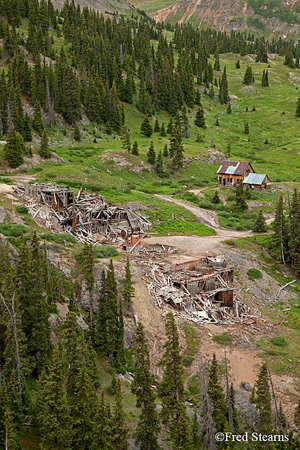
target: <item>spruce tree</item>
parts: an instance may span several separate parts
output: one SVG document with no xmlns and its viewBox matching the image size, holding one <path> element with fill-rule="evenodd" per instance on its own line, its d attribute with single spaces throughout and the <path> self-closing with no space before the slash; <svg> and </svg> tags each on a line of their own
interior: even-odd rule
<svg viewBox="0 0 300 450">
<path fill-rule="evenodd" d="M 163 151 L 163 156 L 165 157 L 169 157 L 169 152 L 167 144 L 165 144 Z"/>
<path fill-rule="evenodd" d="M 162 410 L 161 415 L 163 423 L 169 425 L 171 437 L 174 445 L 174 449 L 178 449 L 178 442 L 179 440 L 182 450 L 186 450 L 190 449 L 190 441 L 189 426 L 187 419 L 184 402 L 184 398 L 183 394 L 184 388 L 183 376 L 184 372 L 182 364 L 182 357 L 180 353 L 179 340 L 179 336 L 174 317 L 172 313 L 166 314 L 166 330 L 167 340 L 164 346 L 165 352 L 160 362 L 164 370 L 163 378 L 161 384 Z M 185 442 L 179 438 L 184 435 Z"/>
<path fill-rule="evenodd" d="M 133 144 L 131 153 L 136 156 L 140 155 L 139 154 L 138 144 L 136 140 L 135 140 Z"/>
<path fill-rule="evenodd" d="M 205 123 L 204 112 L 203 108 L 198 108 L 196 115 L 195 121 L 194 122 L 197 127 L 200 127 L 205 129 L 206 127 Z"/>
<path fill-rule="evenodd" d="M 300 271 L 300 214 L 300 210 L 299 208 L 300 204 L 300 200 L 297 189 L 295 189 L 293 194 L 291 207 L 290 220 L 290 232 L 289 247 L 292 264 L 298 274 Z"/>
<path fill-rule="evenodd" d="M 165 126 L 164 121 L 161 126 L 159 135 L 162 137 L 166 137 L 167 135 L 165 128 Z"/>
<path fill-rule="evenodd" d="M 45 128 L 41 139 L 41 141 L 39 151 L 39 155 L 44 158 L 47 159 L 51 158 L 51 152 L 48 145 L 48 138 L 47 133 Z"/>
<path fill-rule="evenodd" d="M 112 442 L 113 441 L 112 430 L 110 424 L 110 412 L 108 408 L 105 403 L 104 393 L 102 392 L 100 399 L 96 408 L 95 418 L 94 423 L 94 430 L 91 445 L 91 450 L 114 450 Z"/>
<path fill-rule="evenodd" d="M 268 435 L 272 433 L 273 426 L 272 425 L 272 419 L 271 398 L 269 382 L 269 376 L 267 367 L 266 363 L 263 363 L 260 370 L 256 384 L 256 406 L 259 411 L 258 431 L 263 434 Z M 272 442 L 257 442 L 257 448 L 262 449 L 274 449 Z"/>
<path fill-rule="evenodd" d="M 43 136 L 42 135 L 44 128 L 42 118 L 41 109 L 39 101 L 37 100 L 35 103 L 34 113 L 33 124 L 33 129 L 37 132 L 39 136 Z"/>
<path fill-rule="evenodd" d="M 160 128 L 159 123 L 157 118 L 155 121 L 154 130 L 154 132 L 160 132 Z"/>
<path fill-rule="evenodd" d="M 80 130 L 78 125 L 76 123 L 74 133 L 74 140 L 76 141 L 80 141 L 81 139 L 81 135 Z"/>
<path fill-rule="evenodd" d="M 299 95 L 297 102 L 296 112 L 295 115 L 296 117 L 300 117 L 300 97 Z"/>
<path fill-rule="evenodd" d="M 73 70 L 70 68 L 66 75 L 65 81 L 63 85 L 62 108 L 62 113 L 69 124 L 71 124 L 73 128 L 75 126 L 75 122 L 81 119 L 81 110 L 80 87 L 79 81 Z"/>
<path fill-rule="evenodd" d="M 156 160 L 156 153 L 154 147 L 153 141 L 152 140 L 149 149 L 147 153 L 147 157 L 149 164 L 154 165 Z"/>
<path fill-rule="evenodd" d="M 267 227 L 265 219 L 263 215 L 262 210 L 260 210 L 254 223 L 252 229 L 253 232 L 265 232 L 267 231 Z"/>
<path fill-rule="evenodd" d="M 283 206 L 283 200 L 282 195 L 280 195 L 276 206 L 275 213 L 275 217 L 272 223 L 272 227 L 275 233 L 272 236 L 272 253 L 275 257 L 280 259 L 285 265 L 285 258 L 288 252 L 287 249 L 287 223 L 286 219 L 284 215 Z"/>
<path fill-rule="evenodd" d="M 82 268 L 86 287 L 89 293 L 89 300 L 90 322 L 90 328 L 93 329 L 93 302 L 92 293 L 94 285 L 95 280 L 94 275 L 94 259 L 93 248 L 92 244 L 89 244 L 85 241 L 84 245 L 82 263 Z"/>
<path fill-rule="evenodd" d="M 7 139 L 7 143 L 5 144 L 4 149 L 5 157 L 8 163 L 11 168 L 16 168 L 23 163 L 23 159 L 22 155 L 23 155 L 25 151 L 25 147 L 23 138 L 19 133 L 18 134 L 13 126 L 10 131 Z"/>
<path fill-rule="evenodd" d="M 244 134 L 249 134 L 250 130 L 249 129 L 249 125 L 247 121 L 245 121 L 244 124 Z"/>
<path fill-rule="evenodd" d="M 158 176 L 161 177 L 164 175 L 163 158 L 161 150 L 160 150 L 158 154 L 157 159 L 155 165 L 155 171 Z"/>
<path fill-rule="evenodd" d="M 300 400 L 299 398 L 297 406 L 294 413 L 294 421 L 296 426 L 299 427 L 300 427 Z"/>
<path fill-rule="evenodd" d="M 236 69 L 240 69 L 240 63 L 239 58 L 235 64 Z"/>
<path fill-rule="evenodd" d="M 245 195 L 243 185 L 241 181 L 237 184 L 235 194 L 235 204 L 242 210 L 247 210 L 248 208 L 245 198 Z"/>
<path fill-rule="evenodd" d="M 141 134 L 145 135 L 147 137 L 151 137 L 153 130 L 149 120 L 147 116 L 146 116 L 143 121 L 140 128 L 141 132 Z"/>
<path fill-rule="evenodd" d="M 216 355 L 213 353 L 213 358 L 209 373 L 208 384 L 208 394 L 210 398 L 213 408 L 213 412 L 212 416 L 217 430 L 222 432 L 228 427 L 227 420 L 227 407 L 224 392 L 221 384 L 219 378 L 219 367 L 216 359 Z"/>
<path fill-rule="evenodd" d="M 128 156 L 130 157 L 131 149 L 130 134 L 127 126 L 125 125 L 123 125 L 121 131 L 122 148 L 126 151 L 127 151 Z"/>
<path fill-rule="evenodd" d="M 28 115 L 26 112 L 24 120 L 24 130 L 23 135 L 24 141 L 29 142 L 33 141 L 32 140 L 32 135 L 31 131 L 30 120 Z"/>
<path fill-rule="evenodd" d="M 244 76 L 243 83 L 247 85 L 250 85 L 254 83 L 254 77 L 252 71 L 252 67 L 249 65 L 248 65 L 245 72 Z"/>
<path fill-rule="evenodd" d="M 179 171 L 183 166 L 184 149 L 182 143 L 182 139 L 181 134 L 179 128 L 176 127 L 173 132 L 172 138 L 170 140 L 170 147 L 169 151 L 170 155 L 172 158 L 172 168 L 175 170 Z"/>
<path fill-rule="evenodd" d="M 133 349 L 135 374 L 134 380 L 131 386 L 131 390 L 137 397 L 136 406 L 141 409 L 139 420 L 135 433 L 135 439 L 136 445 L 139 445 L 140 450 L 159 450 L 158 437 L 160 431 L 159 418 L 156 408 L 155 399 L 155 395 L 151 387 L 153 383 L 153 377 L 150 371 L 150 360 L 143 326 L 139 321 L 136 332 L 136 338 Z"/>
<path fill-rule="evenodd" d="M 125 271 L 125 276 L 122 293 L 123 297 L 124 304 L 127 308 L 128 307 L 132 306 L 132 299 L 134 296 L 134 289 L 132 281 L 132 277 L 131 275 L 129 258 L 127 258 L 126 266 Z"/>
<path fill-rule="evenodd" d="M 64 373 L 62 360 L 58 348 L 53 351 L 52 363 L 49 368 L 49 374 L 43 373 L 39 381 L 38 400 L 39 407 L 38 416 L 39 428 L 41 436 L 41 449 L 46 450 L 69 449 L 73 448 L 72 444 L 73 432 L 73 426 L 70 407 L 67 402 L 66 393 L 64 389 Z"/>
<path fill-rule="evenodd" d="M 129 430 L 125 420 L 125 414 L 123 409 L 123 405 L 121 388 L 120 379 L 117 382 L 117 387 L 115 399 L 115 404 L 114 413 L 112 419 L 112 423 L 113 445 L 115 450 L 128 450 L 128 444 Z"/>
<path fill-rule="evenodd" d="M 167 130 L 167 134 L 172 134 L 173 130 L 173 121 L 171 116 L 170 119 L 168 123 Z"/>
</svg>

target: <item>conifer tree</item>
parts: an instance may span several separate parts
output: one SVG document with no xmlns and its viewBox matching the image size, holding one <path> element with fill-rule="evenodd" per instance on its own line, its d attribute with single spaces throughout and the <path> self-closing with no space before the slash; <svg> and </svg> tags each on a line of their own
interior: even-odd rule
<svg viewBox="0 0 300 450">
<path fill-rule="evenodd" d="M 93 374 L 88 360 L 80 355 L 78 350 L 77 357 L 77 372 L 75 376 L 75 384 L 73 394 L 69 401 L 71 408 L 74 425 L 73 424 L 74 431 L 73 448 L 77 446 L 80 448 L 87 449 L 91 447 L 93 443 L 94 430 L 95 426 L 95 418 L 97 407 L 97 394 L 93 380 Z"/>
<path fill-rule="evenodd" d="M 163 151 L 163 156 L 165 157 L 169 157 L 169 152 L 167 144 L 165 144 Z"/>
<path fill-rule="evenodd" d="M 92 293 L 94 285 L 95 280 L 94 275 L 94 257 L 92 244 L 89 244 L 85 241 L 84 245 L 82 263 L 82 267 L 84 278 L 86 285 L 86 287 L 89 293 L 89 298 L 90 320 L 90 328 L 93 329 L 93 302 Z"/>
<path fill-rule="evenodd" d="M 169 151 L 170 155 L 172 158 L 172 168 L 175 170 L 179 171 L 183 166 L 184 149 L 182 143 L 182 139 L 180 131 L 178 127 L 176 127 L 173 132 L 172 138 L 170 140 L 170 147 Z"/>
<path fill-rule="evenodd" d="M 164 175 L 163 159 L 161 149 L 158 154 L 157 159 L 155 165 L 155 171 L 158 176 L 161 177 Z"/>
<path fill-rule="evenodd" d="M 271 398 L 269 382 L 269 376 L 267 367 L 266 363 L 263 363 L 260 370 L 256 384 L 256 404 L 259 414 L 258 431 L 263 434 L 267 435 L 272 433 L 272 419 Z M 257 448 L 262 449 L 273 449 L 273 444 L 270 442 L 261 442 L 257 444 Z"/>
<path fill-rule="evenodd" d="M 166 137 L 167 135 L 165 128 L 165 126 L 164 121 L 161 126 L 159 135 L 162 137 Z"/>
<path fill-rule="evenodd" d="M 111 427 L 109 422 L 110 416 L 110 412 L 107 407 L 105 403 L 104 393 L 102 392 L 100 399 L 96 408 L 95 418 L 94 423 L 94 429 L 93 436 L 91 444 L 91 450 L 114 450 L 112 443 L 113 439 Z"/>
<path fill-rule="evenodd" d="M 67 450 L 72 448 L 73 429 L 73 425 L 71 417 L 71 411 L 67 401 L 66 394 L 64 388 L 64 375 L 62 359 L 58 349 L 54 349 L 52 363 L 50 366 L 48 375 L 44 371 L 39 381 L 39 389 L 38 402 L 39 406 L 38 419 L 40 426 L 40 431 L 42 439 L 41 444 L 41 449 L 46 450 Z"/>
<path fill-rule="evenodd" d="M 48 138 L 47 133 L 45 128 L 44 130 L 41 141 L 39 151 L 39 155 L 44 158 L 47 159 L 51 158 L 51 152 L 48 145 Z"/>
<path fill-rule="evenodd" d="M 174 445 L 174 449 L 178 448 L 178 442 L 179 440 L 182 450 L 186 450 L 190 449 L 190 441 L 189 426 L 186 415 L 183 392 L 184 391 L 182 357 L 180 353 L 179 340 L 179 335 L 172 312 L 166 315 L 166 330 L 167 340 L 164 346 L 165 352 L 160 362 L 164 369 L 163 378 L 161 384 L 162 408 L 161 414 L 163 423 L 169 425 L 171 437 Z M 179 437 L 184 436 L 185 442 Z"/>
<path fill-rule="evenodd" d="M 294 415 L 294 421 L 296 426 L 300 427 L 300 398 L 298 401 L 298 404 L 295 410 Z"/>
<path fill-rule="evenodd" d="M 290 236 L 289 243 L 290 255 L 292 262 L 292 264 L 298 274 L 300 270 L 300 211 L 299 207 L 300 201 L 298 192 L 295 188 L 293 195 L 291 208 L 290 219 Z"/>
<path fill-rule="evenodd" d="M 235 204 L 242 210 L 247 210 L 248 207 L 245 199 L 245 195 L 243 185 L 241 181 L 237 184 L 235 194 Z"/>
<path fill-rule="evenodd" d="M 190 135 L 189 128 L 189 121 L 186 108 L 183 104 L 181 115 L 181 121 L 183 129 L 183 136 L 188 139 L 189 139 Z"/>
<path fill-rule="evenodd" d="M 254 77 L 252 71 L 252 67 L 249 65 L 248 65 L 245 72 L 244 76 L 243 83 L 247 85 L 250 85 L 254 83 Z"/>
<path fill-rule="evenodd" d="M 10 167 L 15 168 L 19 166 L 23 163 L 23 159 L 22 155 L 23 155 L 25 151 L 25 147 L 23 137 L 18 133 L 16 131 L 14 127 L 12 127 L 9 133 L 8 137 L 7 142 L 4 147 L 5 157 Z"/>
<path fill-rule="evenodd" d="M 168 123 L 167 130 L 167 134 L 172 134 L 173 130 L 173 121 L 171 116 L 170 119 Z"/>
<path fill-rule="evenodd" d="M 202 356 L 200 353 L 201 358 L 200 371 L 200 409 L 199 407 L 200 419 L 199 430 L 202 442 L 203 444 L 201 448 L 211 450 L 217 450 L 217 445 L 215 439 L 216 428 L 213 417 L 213 408 L 211 400 L 208 393 L 207 379 L 207 375 L 205 367 L 203 361 Z"/>
<path fill-rule="evenodd" d="M 123 408 L 122 396 L 120 380 L 118 379 L 117 383 L 117 387 L 115 399 L 115 406 L 112 421 L 113 445 L 115 450 L 128 450 L 128 444 L 127 440 L 129 436 L 129 430 L 125 420 L 125 414 Z"/>
<path fill-rule="evenodd" d="M 26 112 L 24 120 L 24 130 L 23 135 L 24 141 L 29 142 L 33 141 L 32 140 L 32 135 L 31 131 L 30 120 L 28 115 Z"/>
<path fill-rule="evenodd" d="M 121 131 L 122 148 L 126 151 L 127 151 L 128 156 L 130 157 L 131 149 L 130 134 L 127 126 L 125 125 L 123 125 Z"/>
<path fill-rule="evenodd" d="M 249 134 L 250 130 L 249 132 L 249 125 L 247 121 L 245 121 L 244 124 L 244 134 Z"/>
<path fill-rule="evenodd" d="M 212 416 L 217 430 L 223 432 L 227 427 L 227 409 L 224 392 L 219 380 L 219 371 L 218 364 L 214 353 L 212 363 L 210 367 L 208 383 L 208 392 L 213 408 L 213 412 Z"/>
<path fill-rule="evenodd" d="M 127 258 L 126 266 L 125 271 L 125 276 L 122 293 L 123 297 L 124 305 L 128 308 L 132 306 L 132 299 L 134 296 L 134 289 L 132 281 L 132 277 L 131 275 L 129 258 Z"/>
<path fill-rule="evenodd" d="M 296 117 L 300 117 L 300 97 L 299 95 L 297 102 L 296 112 L 295 115 Z"/>
<path fill-rule="evenodd" d="M 149 120 L 147 116 L 146 116 L 143 121 L 140 128 L 141 130 L 141 134 L 145 135 L 147 137 L 151 137 L 153 130 Z"/>
<path fill-rule="evenodd" d="M 214 66 L 214 70 L 219 71 L 221 70 L 220 67 L 219 53 L 219 49 L 217 48 L 216 48 L 214 56 L 215 60 Z"/>
<path fill-rule="evenodd" d="M 80 130 L 78 125 L 76 123 L 74 133 L 74 140 L 76 141 L 80 141 L 81 139 L 81 135 Z"/>
<path fill-rule="evenodd" d="M 195 122 L 194 122 L 197 127 L 200 127 L 205 129 L 206 127 L 205 123 L 204 112 L 203 108 L 198 108 L 196 115 Z"/>
<path fill-rule="evenodd" d="M 140 155 L 139 154 L 138 144 L 136 140 L 135 140 L 133 144 L 131 153 L 136 156 Z"/>
<path fill-rule="evenodd" d="M 240 63 L 239 59 L 238 59 L 235 65 L 236 69 L 240 69 Z"/>
<path fill-rule="evenodd" d="M 62 106 L 62 112 L 64 116 L 68 123 L 70 123 L 74 128 L 75 122 L 81 119 L 81 107 L 80 90 L 80 86 L 79 81 L 76 75 L 70 67 L 67 73 L 63 87 Z"/>
<path fill-rule="evenodd" d="M 223 71 L 219 86 L 219 99 L 221 104 L 227 104 L 230 100 L 228 89 L 228 83 L 227 79 L 226 66 L 225 66 Z"/>
<path fill-rule="evenodd" d="M 154 147 L 153 141 L 152 140 L 149 149 L 147 153 L 147 157 L 149 164 L 154 165 L 156 160 L 156 153 Z"/>
<path fill-rule="evenodd" d="M 263 70 L 262 79 L 262 86 L 265 87 L 269 87 L 268 73 L 268 69 L 264 70 L 266 69 Z"/>
<path fill-rule="evenodd" d="M 143 325 L 139 322 L 137 327 L 133 353 L 135 358 L 134 362 L 135 374 L 134 380 L 131 386 L 132 391 L 137 397 L 136 406 L 141 409 L 139 420 L 135 433 L 136 445 L 139 445 L 140 450 L 159 450 L 160 448 L 158 444 L 158 435 L 160 431 L 159 418 L 156 410 L 155 395 L 151 388 L 153 381 L 153 377 L 150 371 L 150 363 L 149 352 L 147 347 Z"/>
<path fill-rule="evenodd" d="M 265 232 L 267 231 L 267 227 L 265 219 L 263 215 L 262 210 L 260 210 L 255 221 L 253 225 L 252 231 L 255 232 Z"/>
<path fill-rule="evenodd" d="M 37 132 L 39 136 L 43 136 L 42 135 L 44 128 L 42 118 L 41 109 L 39 101 L 37 100 L 35 103 L 34 113 L 33 124 L 33 129 Z"/>
<path fill-rule="evenodd" d="M 285 429 L 287 426 L 286 418 L 284 413 L 283 410 L 282 406 L 282 402 L 280 401 L 279 409 L 278 412 L 278 416 L 280 427 L 281 428 Z"/>
<path fill-rule="evenodd" d="M 284 215 L 283 206 L 283 199 L 281 194 L 276 205 L 275 213 L 275 217 L 272 223 L 272 227 L 274 231 L 274 235 L 272 237 L 272 248 L 273 246 L 272 252 L 274 256 L 282 260 L 285 265 L 285 257 L 287 253 L 287 226 L 286 219 Z"/>
<path fill-rule="evenodd" d="M 157 118 L 155 121 L 154 130 L 154 132 L 159 132 L 160 130 L 160 128 L 159 123 Z"/>
</svg>

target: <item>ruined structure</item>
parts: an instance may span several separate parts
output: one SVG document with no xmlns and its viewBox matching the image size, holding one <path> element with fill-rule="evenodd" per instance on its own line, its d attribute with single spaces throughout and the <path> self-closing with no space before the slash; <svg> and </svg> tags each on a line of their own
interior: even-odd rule
<svg viewBox="0 0 300 450">
<path fill-rule="evenodd" d="M 122 244 L 125 249 L 137 248 L 145 231 L 152 225 L 147 219 L 140 214 L 133 212 L 130 208 L 124 207 L 118 207 L 105 201 L 104 197 L 96 193 L 94 194 L 83 192 L 82 187 L 76 197 L 74 191 L 68 187 L 64 186 L 59 186 L 52 183 L 42 183 L 44 184 L 23 185 L 19 185 L 14 188 L 15 193 L 24 200 L 33 218 L 37 218 L 49 229 L 56 231 L 64 231 L 73 235 L 81 242 L 87 241 L 91 243 L 113 243 Z"/>
</svg>

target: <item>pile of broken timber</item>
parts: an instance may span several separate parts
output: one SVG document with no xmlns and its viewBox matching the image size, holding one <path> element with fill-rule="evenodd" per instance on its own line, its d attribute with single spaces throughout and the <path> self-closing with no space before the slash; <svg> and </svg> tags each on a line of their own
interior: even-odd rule
<svg viewBox="0 0 300 450">
<path fill-rule="evenodd" d="M 150 260 L 139 262 L 139 263 L 149 267 L 149 271 L 143 279 L 147 282 L 147 286 L 150 296 L 155 300 L 155 304 L 160 308 L 164 308 L 170 304 L 175 306 L 176 311 L 174 314 L 194 323 L 199 326 L 209 323 L 218 324 L 223 326 L 238 323 L 242 323 L 251 319 L 257 319 L 258 311 L 251 311 L 238 297 L 240 290 L 239 288 L 231 288 L 237 291 L 233 298 L 233 307 L 220 306 L 220 303 L 212 301 L 215 291 L 204 292 L 199 294 L 193 295 L 183 285 L 181 289 L 176 288 L 173 284 L 171 276 L 166 276 L 161 267 Z M 226 282 L 222 278 L 222 284 L 225 290 L 229 288 Z"/>
<path fill-rule="evenodd" d="M 29 208 L 29 212 L 33 219 L 39 220 L 47 229 L 59 232 L 63 231 L 73 235 L 80 242 L 117 244 L 122 244 L 126 241 L 133 235 L 142 236 L 151 225 L 147 218 L 136 212 L 126 207 L 118 207 L 105 201 L 104 197 L 98 194 L 88 193 L 81 188 L 76 198 L 72 189 L 64 186 L 58 186 L 52 183 L 43 183 L 45 184 L 25 185 L 19 185 L 14 187 L 15 193 L 25 201 L 25 205 Z"/>
</svg>

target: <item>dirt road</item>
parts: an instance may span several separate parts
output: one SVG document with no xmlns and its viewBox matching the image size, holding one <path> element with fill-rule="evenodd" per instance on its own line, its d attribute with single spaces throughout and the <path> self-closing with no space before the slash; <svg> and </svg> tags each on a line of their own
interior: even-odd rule
<svg viewBox="0 0 300 450">
<path fill-rule="evenodd" d="M 203 237 L 195 236 L 174 236 L 152 237 L 144 241 L 144 245 L 151 244 L 156 244 L 156 243 L 176 246 L 179 251 L 187 254 L 192 257 L 207 252 L 214 252 L 218 250 L 221 242 L 228 239 L 238 239 L 253 236 L 253 232 L 249 230 L 243 231 L 239 231 L 231 229 L 221 228 L 217 214 L 213 211 L 209 211 L 191 204 L 183 200 L 175 199 L 167 195 L 157 195 L 158 198 L 175 203 L 182 206 L 193 213 L 199 221 L 215 230 L 216 234 L 215 236 L 207 236 Z"/>
</svg>

